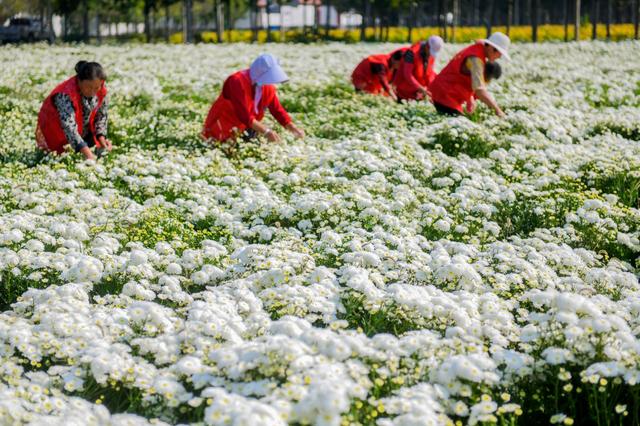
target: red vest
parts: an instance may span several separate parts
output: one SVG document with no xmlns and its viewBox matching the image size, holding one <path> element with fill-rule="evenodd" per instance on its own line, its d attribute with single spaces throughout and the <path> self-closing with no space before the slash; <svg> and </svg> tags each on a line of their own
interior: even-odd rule
<svg viewBox="0 0 640 426">
<path fill-rule="evenodd" d="M 371 64 L 378 64 L 383 66 L 387 77 L 387 81 L 389 81 L 392 73 L 389 69 L 389 63 L 390 55 L 386 54 L 380 54 L 378 55 L 372 55 L 360 62 L 353 72 L 351 78 L 355 88 L 368 93 L 377 94 L 386 93 L 378 75 L 374 75 L 371 71 Z"/>
<path fill-rule="evenodd" d="M 59 114 L 53 102 L 53 96 L 57 94 L 65 94 L 69 96 L 73 104 L 76 116 L 77 129 L 79 134 L 83 136 L 83 112 L 81 99 L 82 97 L 78 85 L 77 77 L 74 76 L 57 86 L 44 101 L 39 112 L 36 133 L 36 140 L 38 148 L 48 151 L 53 151 L 59 154 L 64 151 L 64 146 L 68 143 L 60 122 Z M 97 106 L 91 113 L 89 122 L 96 147 L 101 147 L 95 135 L 95 116 L 103 101 L 107 94 L 106 86 L 103 84 L 97 94 L 98 100 Z"/>
<path fill-rule="evenodd" d="M 459 52 L 435 78 L 430 87 L 433 102 L 456 110 L 462 113 L 462 105 L 473 96 L 472 82 L 470 73 L 463 71 L 466 59 L 472 56 L 480 58 L 486 64 L 485 52 L 483 43 L 477 43 Z"/>
<path fill-rule="evenodd" d="M 205 120 L 202 136 L 206 139 L 212 138 L 219 141 L 224 141 L 231 138 L 236 137 L 246 129 L 247 125 L 238 118 L 234 110 L 234 107 L 230 99 L 226 98 L 223 86 L 223 91 L 212 105 Z M 259 121 L 263 118 L 266 107 L 270 105 L 276 95 L 276 88 L 272 85 L 266 85 L 262 86 L 262 96 L 256 114 L 254 108 L 254 90 L 248 70 L 243 70 L 235 73 L 228 77 L 226 82 L 232 79 L 239 81 L 243 89 L 243 93 L 232 93 L 227 95 L 236 97 L 235 100 L 244 103 L 247 108 L 255 114 L 255 120 Z"/>
<path fill-rule="evenodd" d="M 434 68 L 434 57 L 429 54 L 426 64 L 421 53 L 422 42 L 419 42 L 408 48 L 414 52 L 414 60 L 412 74 L 416 81 L 425 88 L 429 88 L 436 75 Z M 403 54 L 402 62 L 396 75 L 393 83 L 396 88 L 396 92 L 400 99 L 415 99 L 417 88 L 403 77 L 402 69 L 405 65 L 404 60 L 404 53 Z"/>
</svg>

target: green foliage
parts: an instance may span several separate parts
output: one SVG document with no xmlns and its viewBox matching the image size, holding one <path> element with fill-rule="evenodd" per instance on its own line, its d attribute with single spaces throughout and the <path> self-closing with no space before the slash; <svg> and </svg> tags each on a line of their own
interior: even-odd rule
<svg viewBox="0 0 640 426">
<path fill-rule="evenodd" d="M 493 151 L 498 148 L 509 149 L 509 144 L 505 141 L 499 141 L 492 138 L 488 138 L 483 134 L 479 132 L 466 132 L 462 134 L 452 133 L 449 129 L 445 128 L 435 134 L 433 143 L 435 147 L 440 149 L 446 154 L 452 156 L 457 156 L 461 154 L 465 154 L 472 158 L 480 158 L 487 157 Z"/>
<path fill-rule="evenodd" d="M 141 415 L 149 419 L 158 419 L 173 424 L 198 422 L 203 421 L 205 404 L 195 407 L 191 407 L 184 403 L 174 407 L 168 407 L 161 394 L 151 398 L 144 398 L 142 391 L 128 383 L 110 380 L 104 384 L 97 383 L 93 377 L 89 375 L 86 379 L 82 390 L 70 394 L 104 405 L 112 414 L 123 413 L 129 413 Z"/>
<path fill-rule="evenodd" d="M 558 190 L 546 196 L 542 195 L 531 196 L 519 195 L 514 202 L 503 202 L 498 205 L 498 210 L 492 218 L 501 226 L 501 237 L 506 238 L 515 235 L 525 238 L 538 228 L 550 228 L 561 226 L 565 223 L 565 215 L 579 207 L 583 201 L 578 194 L 562 190 Z"/>
<path fill-rule="evenodd" d="M 603 121 L 595 124 L 589 133 L 591 136 L 600 135 L 611 133 L 619 135 L 626 139 L 640 141 L 640 126 L 637 122 L 630 125 L 623 122 L 609 121 Z"/>
<path fill-rule="evenodd" d="M 188 221 L 176 210 L 156 206 L 148 209 L 142 214 L 136 223 L 127 224 L 120 222 L 96 227 L 92 231 L 96 233 L 103 232 L 114 232 L 123 236 L 123 244 L 130 242 L 139 242 L 152 249 L 159 242 L 170 242 L 179 254 L 187 248 L 199 248 L 203 240 L 215 240 L 224 245 L 230 242 L 231 234 L 227 228 L 216 225 L 216 219 L 212 217 L 194 222 Z"/>
<path fill-rule="evenodd" d="M 0 272 L 0 312 L 9 310 L 11 304 L 16 302 L 24 292 L 31 288 L 45 288 L 51 285 L 63 283 L 58 273 L 52 270 L 44 271 L 39 271 L 41 276 L 36 279 L 29 277 L 29 271 L 24 271 L 18 268 L 17 274 L 11 271 L 4 271 Z"/>
<path fill-rule="evenodd" d="M 636 173 L 629 171 L 624 171 L 611 174 L 599 175 L 594 180 L 587 180 L 588 184 L 605 194 L 613 194 L 619 197 L 619 202 L 629 207 L 640 208 L 640 173 Z"/>
<path fill-rule="evenodd" d="M 107 276 L 103 277 L 100 281 L 94 284 L 90 295 L 93 300 L 93 296 L 105 296 L 111 294 L 120 294 L 125 284 L 129 281 L 125 275 L 116 275 L 112 276 Z"/>
<path fill-rule="evenodd" d="M 408 331 L 419 328 L 392 303 L 382 304 L 382 306 L 371 306 L 367 302 L 366 296 L 355 292 L 346 292 L 342 298 L 342 304 L 344 308 L 344 312 L 339 315 L 340 318 L 346 320 L 351 328 L 360 330 L 369 337 L 380 333 L 389 333 L 398 336 Z"/>
<path fill-rule="evenodd" d="M 582 366 L 570 365 L 552 366 L 520 378 L 507 390 L 522 407 L 524 412 L 518 424 L 540 426 L 549 424 L 551 416 L 561 413 L 574 420 L 574 424 L 603 426 L 622 425 L 640 425 L 640 386 L 624 384 L 620 378 L 610 379 L 599 377 L 586 377 L 580 374 Z"/>
</svg>

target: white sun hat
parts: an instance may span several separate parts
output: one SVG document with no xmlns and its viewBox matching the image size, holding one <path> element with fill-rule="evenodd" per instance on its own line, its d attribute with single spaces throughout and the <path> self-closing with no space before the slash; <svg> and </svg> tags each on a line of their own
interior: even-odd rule
<svg viewBox="0 0 640 426">
<path fill-rule="evenodd" d="M 428 38 L 427 43 L 428 41 L 429 51 L 431 56 L 437 57 L 442 48 L 444 44 L 444 43 L 443 39 L 439 36 L 435 35 L 433 35 Z"/>
<path fill-rule="evenodd" d="M 289 78 L 279 65 L 277 58 L 270 54 L 266 53 L 261 55 L 253 61 L 250 67 L 250 75 L 252 82 L 261 85 L 276 84 L 286 82 Z"/>
<path fill-rule="evenodd" d="M 495 32 L 487 39 L 482 39 L 478 41 L 486 43 L 493 47 L 500 52 L 503 57 L 507 60 L 510 60 L 510 55 L 509 57 L 508 51 L 510 44 L 510 40 L 508 36 L 500 32 Z"/>
</svg>

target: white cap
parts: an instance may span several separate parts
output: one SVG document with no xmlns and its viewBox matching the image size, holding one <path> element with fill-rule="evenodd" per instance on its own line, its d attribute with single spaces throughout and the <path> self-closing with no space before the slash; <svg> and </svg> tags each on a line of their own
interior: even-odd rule
<svg viewBox="0 0 640 426">
<path fill-rule="evenodd" d="M 503 57 L 507 60 L 510 60 L 510 55 L 509 57 L 508 51 L 510 44 L 510 40 L 508 36 L 500 32 L 494 32 L 488 39 L 484 39 L 478 40 L 485 43 L 490 45 L 500 52 Z"/>
<path fill-rule="evenodd" d="M 276 57 L 267 53 L 268 54 L 263 54 L 254 60 L 250 67 L 250 75 L 252 82 L 262 85 L 283 83 L 289 79 L 285 72 L 282 70 Z"/>
<path fill-rule="evenodd" d="M 444 43 L 443 39 L 439 36 L 435 35 L 433 35 L 428 38 L 428 43 L 430 55 L 434 57 L 437 57 L 442 48 L 444 44 Z"/>
</svg>

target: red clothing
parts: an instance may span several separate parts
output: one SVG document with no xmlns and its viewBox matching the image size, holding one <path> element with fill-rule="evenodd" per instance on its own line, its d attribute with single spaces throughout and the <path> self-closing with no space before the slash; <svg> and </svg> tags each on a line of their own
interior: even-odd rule
<svg viewBox="0 0 640 426">
<path fill-rule="evenodd" d="M 36 133 L 36 143 L 39 148 L 48 151 L 53 151 L 60 154 L 64 151 L 64 146 L 68 144 L 67 140 L 61 125 L 58 112 L 53 102 L 54 95 L 61 93 L 65 94 L 70 97 L 74 107 L 79 134 L 83 135 L 83 113 L 81 99 L 82 96 L 79 89 L 77 77 L 74 76 L 57 86 L 44 101 L 39 112 Z M 91 113 L 89 120 L 94 141 L 97 147 L 101 146 L 96 137 L 95 126 L 95 116 L 103 101 L 107 94 L 106 86 L 103 84 L 96 96 L 98 97 L 98 103 Z"/>
<path fill-rule="evenodd" d="M 436 75 L 434 68 L 434 57 L 430 55 L 426 57 L 425 42 L 419 42 L 404 51 L 399 69 L 393 82 L 399 99 L 420 99 L 420 88 L 428 88 Z"/>
<path fill-rule="evenodd" d="M 255 120 L 259 121 L 263 119 L 266 108 L 283 127 L 291 123 L 291 119 L 286 111 L 281 105 L 277 96 L 275 86 L 266 84 L 262 88 L 262 95 L 258 107 L 258 112 L 256 113 L 254 104 L 255 88 L 251 81 L 248 69 L 231 74 L 225 81 L 221 93 L 212 106 L 205 121 L 202 136 L 207 139 L 212 138 L 219 141 L 224 141 L 236 137 L 245 130 L 250 127 Z"/>
<path fill-rule="evenodd" d="M 464 49 L 456 55 L 438 75 L 432 83 L 430 89 L 433 102 L 456 110 L 463 114 L 462 105 L 473 96 L 474 92 L 472 86 L 471 74 L 465 68 L 465 61 L 470 57 L 478 57 L 486 64 L 485 52 L 483 43 L 477 43 Z"/>
<path fill-rule="evenodd" d="M 389 95 L 391 90 L 389 83 L 393 76 L 393 72 L 389 66 L 391 55 L 387 54 L 382 54 L 378 55 L 371 55 L 360 62 L 353 72 L 351 77 L 353 85 L 357 89 L 368 93 Z"/>
</svg>

